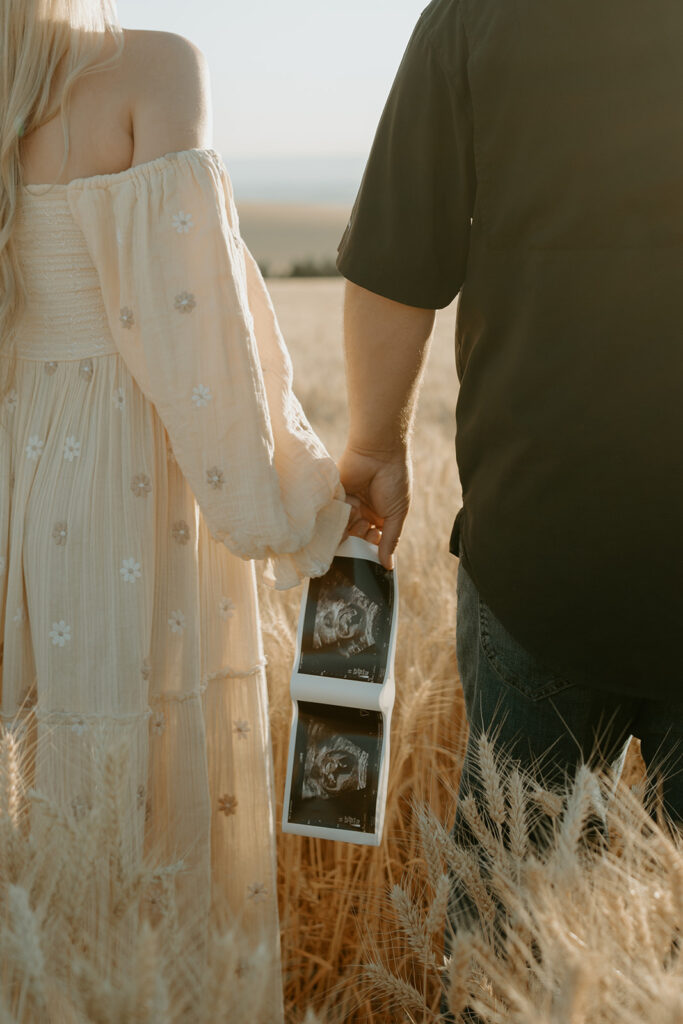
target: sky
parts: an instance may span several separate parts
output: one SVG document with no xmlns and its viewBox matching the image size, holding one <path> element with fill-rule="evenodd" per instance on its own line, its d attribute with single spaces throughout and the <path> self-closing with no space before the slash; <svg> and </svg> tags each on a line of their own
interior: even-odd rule
<svg viewBox="0 0 683 1024">
<path fill-rule="evenodd" d="M 219 0 L 118 0 L 119 17 L 124 27 L 172 31 L 188 37 L 206 54 L 211 72 L 214 112 L 214 146 L 229 161 L 276 161 L 285 158 L 366 158 L 381 111 L 411 31 L 427 0 Z"/>
</svg>

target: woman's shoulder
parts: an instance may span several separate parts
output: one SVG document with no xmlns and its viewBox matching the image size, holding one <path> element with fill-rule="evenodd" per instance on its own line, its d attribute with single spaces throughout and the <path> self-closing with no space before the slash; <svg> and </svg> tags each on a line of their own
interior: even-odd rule
<svg viewBox="0 0 683 1024">
<path fill-rule="evenodd" d="M 122 56 L 122 70 L 128 83 L 134 141 L 134 164 L 144 163 L 170 152 L 211 146 L 211 103 L 208 66 L 202 51 L 185 37 L 164 31 L 124 30 L 124 44 Z"/>
<path fill-rule="evenodd" d="M 157 30 L 123 29 L 124 55 L 132 70 L 148 75 L 156 73 L 161 69 L 167 71 L 170 78 L 176 73 L 188 72 L 205 65 L 206 61 L 202 52 L 190 39 L 175 33 Z"/>
</svg>

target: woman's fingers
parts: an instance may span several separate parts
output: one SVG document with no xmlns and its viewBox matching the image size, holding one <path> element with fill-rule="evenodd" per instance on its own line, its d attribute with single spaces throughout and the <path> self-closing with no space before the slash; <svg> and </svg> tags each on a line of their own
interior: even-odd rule
<svg viewBox="0 0 683 1024">
<path fill-rule="evenodd" d="M 365 538 L 368 542 L 377 546 L 381 543 L 382 532 L 375 526 L 371 526 L 368 531 Z"/>
</svg>

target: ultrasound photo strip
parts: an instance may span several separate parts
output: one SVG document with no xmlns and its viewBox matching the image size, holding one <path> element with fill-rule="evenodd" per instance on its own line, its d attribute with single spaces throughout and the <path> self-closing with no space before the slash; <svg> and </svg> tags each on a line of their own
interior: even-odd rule
<svg viewBox="0 0 683 1024">
<path fill-rule="evenodd" d="M 387 684 L 392 685 L 398 602 L 396 574 L 380 565 L 375 546 L 351 537 L 339 549 L 326 576 L 308 582 L 303 599 L 297 638 L 297 652 L 292 680 L 292 697 L 351 706 L 382 708 L 390 702 L 389 693 L 379 693 Z"/>
<path fill-rule="evenodd" d="M 389 765 L 390 725 L 395 693 L 394 666 L 398 597 L 396 574 L 381 567 L 376 547 L 356 538 L 349 538 L 339 549 L 326 576 L 308 582 L 303 595 L 291 687 L 293 715 L 284 799 L 283 831 L 378 846 L 382 835 Z"/>
<path fill-rule="evenodd" d="M 289 822 L 318 829 L 338 830 L 375 835 L 378 815 L 377 805 L 384 743 L 384 717 L 380 712 L 299 702 L 295 710 L 296 732 L 292 781 L 287 818 Z"/>
</svg>

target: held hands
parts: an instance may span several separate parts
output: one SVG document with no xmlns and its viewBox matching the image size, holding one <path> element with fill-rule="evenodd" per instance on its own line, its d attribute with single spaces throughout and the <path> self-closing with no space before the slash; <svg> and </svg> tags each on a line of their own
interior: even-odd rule
<svg viewBox="0 0 683 1024">
<path fill-rule="evenodd" d="M 348 445 L 339 462 L 339 470 L 342 484 L 346 490 L 352 509 L 347 534 L 357 536 L 379 545 L 379 559 L 386 569 L 393 569 L 393 558 L 411 502 L 412 472 L 409 451 L 404 447 L 392 452 L 359 451 Z"/>
</svg>

